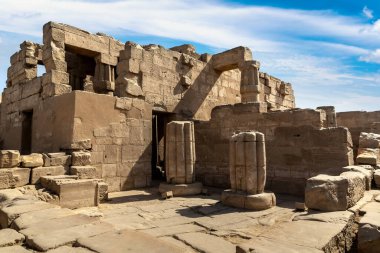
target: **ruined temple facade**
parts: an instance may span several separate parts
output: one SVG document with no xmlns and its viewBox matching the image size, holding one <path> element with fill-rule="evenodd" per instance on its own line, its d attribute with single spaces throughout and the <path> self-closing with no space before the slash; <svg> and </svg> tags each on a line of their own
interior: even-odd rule
<svg viewBox="0 0 380 253">
<path fill-rule="evenodd" d="M 172 121 L 194 121 L 196 159 L 195 166 L 196 179 L 209 186 L 229 187 L 229 138 L 237 131 L 259 131 L 265 135 L 267 160 L 267 188 L 280 192 L 303 194 L 306 179 L 322 173 L 332 173 L 345 166 L 354 164 L 354 150 L 357 142 L 355 133 L 354 144 L 348 127 L 356 131 L 355 123 L 345 121 L 345 114 L 336 115 L 333 106 L 314 109 L 295 109 L 295 98 L 290 84 L 260 71 L 260 63 L 254 60 L 251 51 L 243 46 L 212 55 L 206 54 L 199 55 L 192 45 L 184 45 L 166 49 L 157 45 L 143 46 L 129 42 L 124 44 L 104 34 L 93 34 L 67 25 L 49 22 L 43 26 L 43 45 L 27 41 L 20 45 L 20 50 L 11 56 L 7 84 L 2 94 L 1 113 L 1 139 L 2 149 L 20 150 L 22 154 L 85 150 L 91 152 L 91 165 L 96 168 L 97 178 L 102 178 L 109 186 L 110 192 L 149 186 L 152 180 L 160 177 L 161 169 L 165 167 L 165 125 Z M 38 76 L 37 65 L 42 65 L 47 73 Z M 368 127 L 376 127 L 373 122 L 380 122 L 380 115 L 376 114 L 378 118 L 368 123 Z"/>
</svg>

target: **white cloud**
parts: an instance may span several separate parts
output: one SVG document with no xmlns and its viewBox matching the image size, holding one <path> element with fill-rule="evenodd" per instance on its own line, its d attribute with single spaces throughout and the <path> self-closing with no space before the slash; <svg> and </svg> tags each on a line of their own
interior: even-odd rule
<svg viewBox="0 0 380 253">
<path fill-rule="evenodd" d="M 371 19 L 375 16 L 373 16 L 373 11 L 366 6 L 365 6 L 362 11 L 365 16 L 370 19 Z"/>
<path fill-rule="evenodd" d="M 380 48 L 378 49 L 377 49 L 368 53 L 369 54 L 364 55 L 359 58 L 359 60 L 366 62 L 368 62 L 379 63 L 380 65 Z"/>
</svg>

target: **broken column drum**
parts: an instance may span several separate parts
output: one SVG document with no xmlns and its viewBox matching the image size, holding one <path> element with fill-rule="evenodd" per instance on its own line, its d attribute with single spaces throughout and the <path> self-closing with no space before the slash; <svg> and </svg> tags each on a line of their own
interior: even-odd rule
<svg viewBox="0 0 380 253">
<path fill-rule="evenodd" d="M 190 121 L 173 121 L 168 123 L 166 129 L 165 157 L 166 183 L 160 183 L 160 192 L 173 191 L 173 196 L 197 194 L 201 192 L 202 184 L 195 182 L 195 175 L 194 171 L 196 158 L 195 153 L 194 127 L 194 123 Z"/>
<path fill-rule="evenodd" d="M 230 159 L 229 164 L 231 189 L 224 191 L 222 195 L 222 202 L 227 205 L 256 210 L 261 210 L 269 208 L 275 205 L 275 195 L 272 193 L 265 193 L 264 191 L 266 179 L 266 163 L 265 142 L 265 138 L 263 133 L 251 131 L 234 134 L 230 139 L 229 158 Z"/>
<path fill-rule="evenodd" d="M 230 177 L 231 189 L 235 191 L 243 191 L 249 194 L 258 194 L 264 192 L 266 177 L 266 160 L 265 149 L 264 134 L 257 132 L 246 132 L 233 135 L 230 141 Z"/>
</svg>

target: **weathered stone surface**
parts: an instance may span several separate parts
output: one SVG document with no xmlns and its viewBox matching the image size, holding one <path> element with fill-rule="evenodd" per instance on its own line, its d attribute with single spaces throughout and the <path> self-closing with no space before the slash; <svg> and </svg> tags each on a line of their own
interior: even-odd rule
<svg viewBox="0 0 380 253">
<path fill-rule="evenodd" d="M 15 184 L 16 187 L 20 187 L 29 184 L 30 180 L 30 175 L 31 169 L 29 168 L 11 168 L 12 173 L 14 178 Z"/>
<path fill-rule="evenodd" d="M 25 213 L 33 211 L 46 209 L 50 209 L 55 207 L 55 205 L 40 201 L 19 201 L 15 200 L 5 206 L 1 209 L 0 210 L 0 224 L 2 228 L 6 228 L 9 227 L 12 222 L 22 214 Z"/>
<path fill-rule="evenodd" d="M 83 224 L 85 225 L 74 226 L 50 232 L 46 231 L 42 233 L 27 239 L 26 241 L 27 245 L 31 247 L 40 251 L 48 251 L 46 250 L 57 248 L 57 247 L 73 243 L 80 238 L 92 237 L 96 235 L 105 233 L 113 230 L 112 226 L 106 223 L 96 222 L 97 223 Z"/>
<path fill-rule="evenodd" d="M 195 233 L 190 233 L 180 234 L 175 236 L 177 239 L 182 241 L 189 245 L 193 248 L 201 252 L 210 253 L 235 253 L 236 251 L 235 250 L 236 246 L 231 243 L 216 236 L 210 235 L 205 233 L 197 232 L 193 232 Z"/>
<path fill-rule="evenodd" d="M 13 176 L 12 170 L 10 169 L 0 169 L 0 189 L 14 188 L 16 184 L 15 180 Z"/>
<path fill-rule="evenodd" d="M 25 155 L 21 156 L 21 163 L 22 167 L 32 168 L 42 166 L 44 163 L 42 154 L 34 153 L 33 153 L 29 155 Z"/>
<path fill-rule="evenodd" d="M 181 224 L 183 225 L 178 225 L 167 227 L 161 227 L 143 230 L 143 232 L 157 237 L 167 236 L 172 235 L 176 235 L 184 233 L 195 232 L 203 231 L 204 229 L 205 228 L 192 224 Z"/>
<path fill-rule="evenodd" d="M 361 218 L 359 222 L 358 239 L 358 253 L 371 253 L 377 252 L 380 247 L 380 203 L 376 202 L 368 203 L 363 209 L 365 213 L 364 217 Z"/>
<path fill-rule="evenodd" d="M 4 247 L 0 248 L 0 253 L 8 253 L 12 252 L 13 253 L 29 253 L 31 252 L 22 247 L 18 245 L 14 245 L 16 246 L 12 246 Z"/>
<path fill-rule="evenodd" d="M 93 251 L 91 251 L 85 248 L 79 247 L 72 247 L 66 246 L 63 246 L 47 251 L 47 253 L 93 253 Z"/>
<path fill-rule="evenodd" d="M 166 167 L 166 182 L 174 184 L 190 184 L 194 182 L 195 178 L 194 170 L 195 164 L 195 148 L 194 127 L 194 123 L 190 121 L 173 121 L 168 123 L 166 127 L 166 146 L 165 144 L 166 151 L 165 155 Z"/>
<path fill-rule="evenodd" d="M 43 176 L 49 176 L 62 175 L 67 174 L 67 169 L 63 166 L 52 166 L 48 167 L 37 167 L 32 169 L 31 176 L 31 184 L 35 184 L 40 183 L 40 178 Z"/>
<path fill-rule="evenodd" d="M 92 179 L 97 178 L 97 171 L 95 167 L 91 166 L 71 166 L 70 170 L 70 174 L 73 175 L 77 175 L 79 179 Z"/>
<path fill-rule="evenodd" d="M 0 231 L 0 247 L 11 246 L 16 245 L 20 245 L 24 242 L 25 238 L 25 236 L 19 233 L 12 229 L 3 229 L 1 230 Z"/>
<path fill-rule="evenodd" d="M 225 190 L 222 194 L 221 199 L 222 203 L 226 205 L 235 207 L 240 208 L 244 208 L 252 210 L 264 210 L 272 207 L 276 205 L 276 198 L 274 194 L 272 193 L 263 193 L 252 195 L 239 192 L 237 192 L 230 190 Z"/>
<path fill-rule="evenodd" d="M 78 244 L 81 246 L 100 253 L 105 253 L 109 252 L 118 253 L 124 253 L 127 249 L 131 252 L 152 252 L 163 253 L 170 252 L 177 253 L 181 253 L 185 252 L 180 248 L 172 244 L 165 242 L 145 233 L 136 231 L 126 230 L 115 232 L 110 232 L 100 235 L 89 238 L 82 238 L 78 240 Z"/>
<path fill-rule="evenodd" d="M 365 178 L 363 174 L 352 172 L 348 172 L 349 173 L 341 176 L 318 175 L 307 180 L 305 192 L 305 203 L 308 208 L 326 211 L 339 211 L 346 210 L 353 205 L 363 196 L 365 189 Z"/>
<path fill-rule="evenodd" d="M 175 196 L 181 196 L 196 195 L 201 193 L 202 191 L 202 183 L 198 182 L 194 182 L 196 183 L 184 184 L 176 184 L 160 183 L 159 188 L 159 192 L 162 193 L 171 191 L 174 197 Z"/>
<path fill-rule="evenodd" d="M 68 216 L 73 214 L 72 210 L 64 208 L 62 208 L 56 207 L 58 208 L 53 208 L 34 211 L 29 212 L 21 214 L 20 216 L 13 221 L 11 227 L 17 230 L 19 230 L 27 228 L 33 226 L 37 226 L 48 220 Z"/>
<path fill-rule="evenodd" d="M 372 149 L 380 148 L 380 134 L 371 133 L 361 132 L 359 138 L 359 147 L 362 148 L 374 148 Z"/>
<path fill-rule="evenodd" d="M 230 140 L 230 173 L 231 189 L 235 191 L 243 191 L 252 194 L 262 193 L 264 190 L 266 179 L 266 160 L 264 134 L 257 132 L 251 131 L 249 132 L 242 132 L 233 135 Z"/>
<path fill-rule="evenodd" d="M 90 165 L 91 163 L 91 154 L 90 152 L 86 152 L 81 151 L 77 152 L 72 152 L 72 165 L 75 166 L 83 166 Z"/>
<path fill-rule="evenodd" d="M 92 223 L 98 220 L 98 218 L 90 217 L 85 215 L 79 214 L 71 214 L 73 215 L 64 216 L 52 219 L 49 219 L 39 224 L 35 223 L 26 228 L 19 231 L 29 239 L 44 233 L 48 232 L 52 232 L 81 225 L 88 224 Z"/>
<path fill-rule="evenodd" d="M 63 155 L 61 156 L 54 156 L 49 158 L 50 165 L 48 166 L 65 166 L 70 166 L 71 164 L 71 155 Z"/>
<path fill-rule="evenodd" d="M 371 186 L 373 177 L 373 171 L 371 170 L 366 169 L 360 166 L 347 166 L 343 168 L 343 171 L 353 171 L 361 173 L 366 177 L 366 190 L 371 190 Z"/>
<path fill-rule="evenodd" d="M 361 148 L 359 148 L 358 153 L 358 157 L 357 155 L 356 162 L 359 164 L 366 164 L 375 166 L 377 163 L 378 158 L 379 154 L 379 149 Z"/>
<path fill-rule="evenodd" d="M 13 150 L 0 150 L 0 168 L 8 168 L 15 167 L 19 164 L 20 160 L 20 155 L 19 151 Z"/>
</svg>

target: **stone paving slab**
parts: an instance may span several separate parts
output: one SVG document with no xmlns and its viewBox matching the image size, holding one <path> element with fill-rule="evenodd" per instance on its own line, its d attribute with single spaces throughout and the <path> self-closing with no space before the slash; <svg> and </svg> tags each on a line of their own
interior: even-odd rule
<svg viewBox="0 0 380 253">
<path fill-rule="evenodd" d="M 19 231 L 19 232 L 23 234 L 28 238 L 30 238 L 37 235 L 46 233 L 47 231 L 51 233 L 55 231 L 82 225 L 92 223 L 100 219 L 97 218 L 79 214 L 73 214 L 75 215 L 71 215 L 58 218 L 54 219 L 50 219 L 40 223 L 34 224 L 34 225 L 27 228 Z"/>
<path fill-rule="evenodd" d="M 159 253 L 185 253 L 186 249 L 181 248 L 175 245 L 156 238 L 152 236 L 145 233 L 131 230 L 121 230 L 123 231 L 110 232 L 96 236 L 87 238 L 82 238 L 78 240 L 78 245 L 89 249 L 99 253 L 123 253 L 127 252 L 136 253 L 150 252 Z"/>
<path fill-rule="evenodd" d="M 183 253 L 196 253 L 199 251 L 196 251 L 191 247 L 183 242 L 174 238 L 170 236 L 166 236 L 164 237 L 160 237 L 159 239 L 171 244 L 172 244 L 180 248 L 185 252 Z"/>
<path fill-rule="evenodd" d="M 16 245 L 14 246 L 4 247 L 0 248 L 0 253 L 30 253 L 33 251 L 29 251 L 22 247 L 18 245 Z"/>
<path fill-rule="evenodd" d="M 45 251 L 59 247 L 59 246 L 70 245 L 80 238 L 84 238 L 93 236 L 107 232 L 114 230 L 110 224 L 102 222 L 95 222 L 97 223 L 86 224 L 67 228 L 50 232 L 51 231 L 46 231 L 45 233 L 39 234 L 26 240 L 27 245 L 34 249 L 41 251 Z"/>
<path fill-rule="evenodd" d="M 197 225 L 191 224 L 185 224 L 183 225 L 178 225 L 166 227 L 161 227 L 144 230 L 141 230 L 144 232 L 153 236 L 158 237 L 173 235 L 177 235 L 182 233 L 195 232 L 204 230 L 204 228 Z"/>
<path fill-rule="evenodd" d="M 0 247 L 10 246 L 15 245 L 20 245 L 24 242 L 25 238 L 25 236 L 12 229 L 4 229 L 0 230 Z"/>
<path fill-rule="evenodd" d="M 204 233 L 196 232 L 194 233 L 186 233 L 173 236 L 179 240 L 180 240 L 189 245 L 193 248 L 201 252 L 206 253 L 235 253 L 236 246 L 229 242 L 219 237 Z"/>
<path fill-rule="evenodd" d="M 277 241 L 276 239 L 272 239 L 260 237 L 257 237 L 243 244 L 237 246 L 236 253 L 252 253 L 250 252 L 259 253 L 323 253 L 324 251 L 317 249 L 298 245 L 286 242 L 287 241 Z"/>
<path fill-rule="evenodd" d="M 79 247 L 62 246 L 55 249 L 47 251 L 47 253 L 93 253 L 95 252 L 88 249 L 80 247 Z"/>
<path fill-rule="evenodd" d="M 17 230 L 25 229 L 26 228 L 37 224 L 37 225 L 48 220 L 63 217 L 68 216 L 73 214 L 73 211 L 69 209 L 63 208 L 61 208 L 57 206 L 56 208 L 46 209 L 34 211 L 22 214 L 16 219 L 14 221 L 11 226 L 13 228 Z"/>
<path fill-rule="evenodd" d="M 19 204 L 15 203 L 15 205 L 7 206 L 0 209 L 0 227 L 5 228 L 9 227 L 12 222 L 21 215 L 21 214 L 39 210 L 47 209 L 56 208 L 56 206 L 42 201 L 38 201 L 31 203 Z"/>
<path fill-rule="evenodd" d="M 346 211 L 326 212 L 322 212 L 311 210 L 308 212 L 299 214 L 294 217 L 293 221 L 305 220 L 312 221 L 318 221 L 322 222 L 335 223 L 346 224 L 350 220 L 354 218 L 354 214 L 352 212 Z"/>
<path fill-rule="evenodd" d="M 129 214 L 127 215 L 119 215 L 102 219 L 102 221 L 106 222 L 112 225 L 115 229 L 120 230 L 128 228 L 131 229 L 147 229 L 155 227 L 156 226 L 152 224 L 148 222 L 148 221 L 137 214 Z"/>
</svg>

